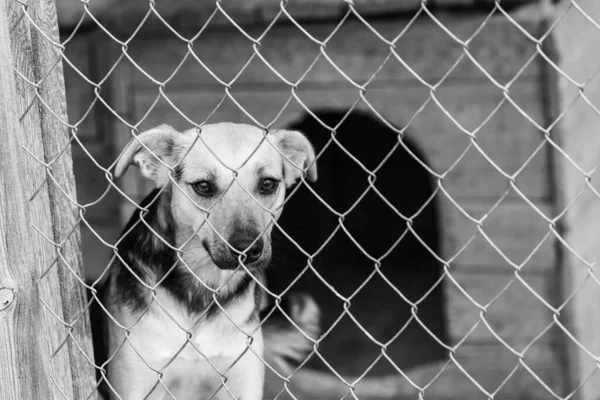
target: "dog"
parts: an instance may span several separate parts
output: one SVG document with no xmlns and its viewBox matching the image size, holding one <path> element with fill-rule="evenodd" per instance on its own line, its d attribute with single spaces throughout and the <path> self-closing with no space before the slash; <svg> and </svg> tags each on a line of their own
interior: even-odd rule
<svg viewBox="0 0 600 400">
<path fill-rule="evenodd" d="M 311 182 L 317 179 L 314 148 L 302 133 L 290 130 L 274 130 L 267 133 L 249 124 L 216 123 L 180 132 L 165 124 L 140 134 L 127 145 L 116 164 L 114 176 L 121 177 L 132 163 L 137 165 L 142 175 L 154 183 L 155 188 L 139 206 L 143 209 L 134 212 L 116 246 L 114 260 L 98 288 L 98 299 L 104 312 L 102 349 L 108 355 L 101 371 L 111 399 L 223 399 L 262 400 L 266 363 L 276 371 L 288 371 L 308 357 L 319 332 L 319 309 L 312 299 L 305 295 L 284 296 L 281 304 L 301 333 L 282 315 L 261 319 L 269 310 L 269 301 L 265 293 L 265 270 L 272 259 L 271 231 L 283 208 L 286 191 L 305 177 Z"/>
</svg>

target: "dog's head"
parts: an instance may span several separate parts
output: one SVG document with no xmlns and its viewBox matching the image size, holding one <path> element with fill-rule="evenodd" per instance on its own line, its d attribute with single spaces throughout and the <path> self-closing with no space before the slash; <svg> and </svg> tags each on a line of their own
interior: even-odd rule
<svg viewBox="0 0 600 400">
<path fill-rule="evenodd" d="M 281 214 L 286 189 L 295 184 L 305 172 L 309 180 L 314 181 L 317 177 L 314 150 L 306 137 L 297 131 L 277 130 L 270 132 L 265 136 L 263 130 L 246 124 L 219 123 L 203 126 L 199 137 L 195 129 L 179 132 L 167 125 L 162 125 L 140 134 L 130 142 L 116 165 L 115 176 L 121 176 L 130 164 L 135 163 L 145 177 L 153 181 L 158 188 L 170 185 L 170 208 L 178 246 L 184 244 L 183 251 L 184 260 L 199 273 L 198 268 L 217 266 L 221 271 L 237 268 L 240 254 L 245 265 L 250 268 L 258 268 L 268 265 L 271 257 L 271 234 L 273 223 Z"/>
</svg>

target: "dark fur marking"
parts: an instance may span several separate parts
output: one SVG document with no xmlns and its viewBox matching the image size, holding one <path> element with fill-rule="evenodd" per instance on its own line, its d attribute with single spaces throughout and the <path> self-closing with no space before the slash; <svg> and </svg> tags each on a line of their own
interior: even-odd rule
<svg viewBox="0 0 600 400">
<path fill-rule="evenodd" d="M 172 138 L 168 138 L 164 140 L 165 144 L 165 155 L 171 156 L 173 154 L 173 150 L 175 146 L 175 143 L 173 139 Z"/>
<path fill-rule="evenodd" d="M 139 223 L 123 240 L 118 247 L 119 254 L 137 276 L 145 282 L 152 284 L 150 276 L 155 276 L 158 281 L 165 277 L 161 284 L 161 288 L 165 290 L 175 298 L 188 312 L 200 314 L 206 311 L 206 319 L 213 317 L 219 310 L 219 306 L 213 305 L 206 309 L 213 301 L 213 294 L 205 288 L 191 272 L 183 266 L 179 265 L 169 272 L 177 260 L 176 253 L 160 240 L 155 240 L 154 235 L 143 223 Z M 129 306 L 134 312 L 140 312 L 146 309 L 151 298 L 150 290 L 144 287 L 134 275 L 123 265 L 117 265 L 110 269 L 111 280 L 114 290 L 111 294 L 117 298 L 111 301 Z M 147 205 L 157 196 L 159 189 L 153 191 L 142 201 L 141 206 L 148 208 L 149 212 L 143 219 L 168 243 L 175 246 L 175 226 L 169 205 L 171 196 L 171 190 L 165 190 L 151 206 Z M 227 290 L 226 294 L 218 294 L 217 298 L 221 306 L 225 307 L 253 287 L 251 277 L 245 274 L 235 288 Z M 139 211 L 135 211 L 129 221 L 124 232 L 130 229 L 139 219 Z"/>
<path fill-rule="evenodd" d="M 183 171 L 183 167 L 182 163 L 180 163 L 174 167 L 173 176 L 173 177 L 175 180 L 176 181 L 180 181 L 182 177 Z"/>
<path fill-rule="evenodd" d="M 263 289 L 257 284 L 255 289 L 254 296 L 255 305 L 255 309 L 260 310 L 261 305 L 262 303 L 263 297 L 265 294 Z"/>
</svg>

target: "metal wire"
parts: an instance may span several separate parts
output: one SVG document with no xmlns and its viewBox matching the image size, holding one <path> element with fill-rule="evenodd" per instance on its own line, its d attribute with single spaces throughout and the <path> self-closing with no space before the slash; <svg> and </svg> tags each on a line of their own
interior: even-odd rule
<svg viewBox="0 0 600 400">
<path fill-rule="evenodd" d="M 99 278 L 92 285 L 81 278 L 65 259 L 61 250 L 71 235 L 57 242 L 35 227 L 43 239 L 56 249 L 56 258 L 37 279 L 42 280 L 60 261 L 90 294 L 90 301 L 74 321 L 64 320 L 52 306 L 53 302 L 39 295 L 44 308 L 65 327 L 61 343 L 48 357 L 52 360 L 67 342 L 72 341 L 107 382 L 106 369 L 115 354 L 99 366 L 81 349 L 72 333 L 74 325 L 87 313 L 92 303 L 99 302 L 96 286 L 118 259 L 150 294 L 151 302 L 137 321 L 124 326 L 102 305 L 103 313 L 126 333 L 121 348 L 128 342 L 147 367 L 156 373 L 155 387 L 162 387 L 170 398 L 175 398 L 163 380 L 165 370 L 184 351 L 193 350 L 210 364 L 221 380 L 216 393 L 226 391 L 233 400 L 241 394 L 231 392 L 225 375 L 233 366 L 215 366 L 192 341 L 193 331 L 202 316 L 190 327 L 183 327 L 160 301 L 157 291 L 176 266 L 184 267 L 212 297 L 212 303 L 235 325 L 217 298 L 224 285 L 215 289 L 195 275 L 183 256 L 193 235 L 179 246 L 174 246 L 152 229 L 146 219 L 150 207 L 158 198 L 142 208 L 113 177 L 116 158 L 111 166 L 103 167 L 86 148 L 78 133 L 94 107 L 102 105 L 148 153 L 153 151 L 139 140 L 140 130 L 159 102 L 164 101 L 196 131 L 195 143 L 203 143 L 231 174 L 231 181 L 227 189 L 240 188 L 270 215 L 271 221 L 263 233 L 273 226 L 281 227 L 276 220 L 276 210 L 266 209 L 238 179 L 238 174 L 262 144 L 270 146 L 291 163 L 273 142 L 269 133 L 290 104 L 296 104 L 331 134 L 316 160 L 317 165 L 330 148 L 340 149 L 366 176 L 367 187 L 345 211 L 337 210 L 305 181 L 307 171 L 303 169 L 300 182 L 337 220 L 337 226 L 316 251 L 308 251 L 295 241 L 293 233 L 282 230 L 283 235 L 306 257 L 306 266 L 282 293 L 274 293 L 247 268 L 244 255 L 240 255 L 238 271 L 248 273 L 274 302 L 274 310 L 282 312 L 294 327 L 301 329 L 279 304 L 304 274 L 313 274 L 343 305 L 343 312 L 316 338 L 303 334 L 314 346 L 309 358 L 319 359 L 346 390 L 345 398 L 368 398 L 369 373 L 379 361 L 386 360 L 397 372 L 392 378 L 380 379 L 378 390 L 390 398 L 409 395 L 424 400 L 437 382 L 452 383 L 457 371 L 470 381 L 482 398 L 501 399 L 504 386 L 518 374 L 524 374 L 538 383 L 547 398 L 574 399 L 599 368 L 594 369 L 587 378 L 570 386 L 549 382 L 530 364 L 537 345 L 552 335 L 552 342 L 569 342 L 600 367 L 600 355 L 587 348 L 561 319 L 563 311 L 586 284 L 600 285 L 594 269 L 598 260 L 589 260 L 566 241 L 560 226 L 565 215 L 587 190 L 600 200 L 600 194 L 591 180 L 599 165 L 581 167 L 575 157 L 564 149 L 553 132 L 576 103 L 582 101 L 600 115 L 598 107 L 585 91 L 600 69 L 595 69 L 587 79 L 574 79 L 562 70 L 545 48 L 546 41 L 568 13 L 579 13 L 600 32 L 600 21 L 596 21 L 574 0 L 552 15 L 543 35 L 534 35 L 521 25 L 499 0 L 494 1 L 476 29 L 465 39 L 449 29 L 427 1 L 423 0 L 400 32 L 391 39 L 385 37 L 352 0 L 340 1 L 344 11 L 325 38 L 319 41 L 289 9 L 290 2 L 282 0 L 274 17 L 258 35 L 253 35 L 229 13 L 221 0 L 214 1 L 214 11 L 194 36 L 186 38 L 162 16 L 154 0 L 149 1 L 146 14 L 130 36 L 122 41 L 90 9 L 89 1 L 81 0 L 82 16 L 71 35 L 61 43 L 54 41 L 30 15 L 28 1 L 12 0 L 23 15 L 10 30 L 23 26 L 36 31 L 53 45 L 52 66 L 39 80 L 32 80 L 24 71 L 14 70 L 20 82 L 31 87 L 35 95 L 25 113 L 36 105 L 49 112 L 71 131 L 70 140 L 51 159 L 43 160 L 27 147 L 23 151 L 45 170 L 46 184 L 56 185 L 69 200 L 81 226 L 87 227 L 101 244 L 112 251 L 112 258 Z M 118 249 L 127 232 L 114 243 L 105 240 L 86 218 L 86 211 L 104 200 L 110 191 L 117 191 L 124 202 L 134 206 L 140 217 L 133 227 L 143 224 L 165 245 L 177 255 L 177 261 L 157 283 L 148 284 L 120 257 Z M 233 103 L 243 115 L 264 131 L 260 145 L 238 166 L 226 165 L 204 140 L 201 129 L 225 101 Z M 471 51 L 472 45 L 493 18 L 503 18 L 529 40 L 535 49 L 524 65 L 504 83 L 487 70 Z M 577 195 L 552 216 L 536 199 L 531 199 L 519 181 L 536 158 L 551 151 L 578 171 L 584 182 Z M 507 171 L 481 142 L 481 132 L 504 107 L 511 107 L 536 128 L 542 138 L 518 169 Z M 414 214 L 406 215 L 387 199 L 375 183 L 382 168 L 398 149 L 405 151 L 427 172 L 434 183 L 434 191 Z M 398 50 L 399 43 L 422 18 L 428 19 L 463 51 L 440 78 L 433 82 L 419 75 Z M 549 124 L 541 123 L 514 96 L 528 67 L 541 59 L 556 74 L 578 89 L 577 95 Z M 410 299 L 396 287 L 380 266 L 405 237 L 414 237 L 442 267 L 442 274 L 420 299 Z M 418 118 L 426 118 L 431 107 L 441 112 L 461 133 L 467 144 L 453 162 L 441 171 L 424 162 L 406 143 L 406 133 Z M 502 95 L 489 113 L 475 127 L 468 127 L 440 95 L 440 90 L 459 65 L 465 61 L 474 65 L 478 73 Z M 356 298 L 372 279 L 382 279 L 410 309 L 411 315 L 405 326 L 386 341 L 379 341 L 354 314 Z M 328 52 L 332 41 L 350 19 L 357 21 L 389 49 L 389 53 L 367 80 L 358 80 L 342 68 Z M 381 71 L 390 64 L 400 64 L 428 95 L 402 127 L 396 127 L 374 103 L 369 96 Z M 555 243 L 587 268 L 586 280 L 559 301 L 541 293 L 526 270 L 539 252 L 547 243 Z M 371 255 L 346 225 L 345 220 L 361 203 L 367 195 L 376 195 L 395 215 L 406 230 L 382 256 Z M 326 62 L 356 94 L 356 99 L 336 126 L 326 125 L 302 97 L 298 89 L 318 64 Z M 151 75 L 129 53 L 132 44 L 149 18 L 157 18 L 188 50 L 169 77 L 161 80 Z M 318 350 L 344 317 L 349 318 L 381 352 L 364 372 L 354 377 L 343 376 Z M 363 283 L 349 295 L 345 295 L 327 280 L 314 265 L 314 260 L 336 235 L 343 233 L 368 260 L 372 269 Z M 506 183 L 506 187 L 482 213 L 470 213 L 447 182 L 469 153 L 481 156 Z M 357 109 L 365 109 L 397 135 L 397 142 L 373 169 L 344 146 L 337 133 L 346 119 Z M 252 54 L 233 78 L 225 81 L 194 50 L 194 46 L 204 40 L 203 32 L 217 18 L 224 18 L 229 28 L 245 38 Z M 161 368 L 152 367 L 130 340 L 131 332 L 151 307 L 157 307 L 185 333 L 186 341 Z M 491 247 L 509 268 L 512 275 L 493 296 L 480 301 L 457 277 L 456 263 L 476 241 Z M 263 123 L 244 107 L 232 90 L 251 63 L 258 60 L 263 63 L 289 94 L 271 122 Z M 187 62 L 194 62 L 222 88 L 222 99 L 205 121 L 198 121 L 179 107 L 165 90 Z M 448 343 L 438 337 L 423 320 L 420 307 L 432 291 L 442 285 L 449 287 L 454 296 L 464 296 L 477 312 L 477 318 L 469 323 L 469 329 Z M 521 201 L 547 226 L 540 237 L 532 238 L 528 253 L 519 261 L 502 247 L 488 227 L 509 198 Z M 96 168 L 104 174 L 108 183 L 100 197 L 88 204 L 77 203 L 53 178 L 54 162 L 72 145 L 80 147 Z M 495 306 L 510 297 L 515 287 L 525 290 L 550 314 L 546 326 L 521 343 L 513 343 L 500 332 L 492 314 Z M 287 22 L 319 49 L 297 81 L 285 76 L 263 54 L 261 44 L 279 22 Z M 94 99 L 78 121 L 66 121 L 49 107 L 40 89 L 47 76 L 61 62 L 69 67 L 93 90 Z M 415 221 L 427 206 L 440 198 L 474 229 L 451 253 L 441 254 L 430 246 L 414 227 Z M 157 88 L 158 95 L 138 122 L 131 122 L 112 105 L 104 90 L 120 65 L 127 62 Z M 443 348 L 447 356 L 426 379 L 400 367 L 388 349 L 410 323 L 417 324 Z M 65 53 L 83 25 L 86 19 L 120 48 L 120 54 L 103 78 L 96 81 L 78 68 Z M 493 364 L 500 361 L 486 358 L 486 354 L 463 358 L 460 349 L 482 328 L 514 358 L 507 374 L 495 388 L 481 383 L 472 365 Z M 207 217 L 196 233 L 207 224 L 229 248 L 234 249 L 207 218 L 224 194 L 209 208 L 203 208 L 187 195 L 174 178 L 178 168 L 154 154 L 156 160 L 168 169 L 172 189 L 180 191 Z M 294 376 L 307 368 L 304 362 L 288 376 L 266 365 L 284 384 L 278 396 L 296 397 L 293 386 Z M 251 347 L 256 331 L 242 333 L 247 339 L 247 351 L 256 353 Z M 522 312 L 517 304 L 506 314 Z M 295 195 L 297 188 L 289 193 L 284 204 Z M 64 399 L 68 397 L 52 377 Z M 526 397 L 530 390 L 524 386 L 521 394 Z M 31 193 L 31 202 L 39 194 Z"/>
</svg>

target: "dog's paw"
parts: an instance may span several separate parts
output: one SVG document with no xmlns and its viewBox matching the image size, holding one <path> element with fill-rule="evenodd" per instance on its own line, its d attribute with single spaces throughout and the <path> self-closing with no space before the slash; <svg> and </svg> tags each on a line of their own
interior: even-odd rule
<svg viewBox="0 0 600 400">
<path fill-rule="evenodd" d="M 320 334 L 320 311 L 318 305 L 310 295 L 296 293 L 284 296 L 280 305 L 285 316 L 279 313 L 270 317 L 263 326 L 263 334 L 265 341 L 265 358 L 270 365 L 275 366 L 281 371 L 291 371 L 306 360 L 309 354 L 313 351 L 314 345 Z"/>
<path fill-rule="evenodd" d="M 293 293 L 288 295 L 287 311 L 289 316 L 302 330 L 305 334 L 314 340 L 316 340 L 320 332 L 320 320 L 321 312 L 315 300 L 309 295 L 301 293 Z"/>
</svg>

